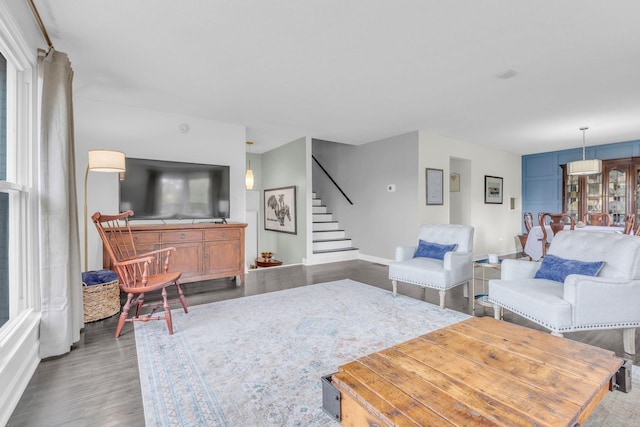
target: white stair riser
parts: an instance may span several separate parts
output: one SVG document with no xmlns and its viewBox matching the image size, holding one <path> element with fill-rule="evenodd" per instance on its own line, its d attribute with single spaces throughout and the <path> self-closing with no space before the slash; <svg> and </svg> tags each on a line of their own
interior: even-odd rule
<svg viewBox="0 0 640 427">
<path fill-rule="evenodd" d="M 312 206 L 318 206 L 322 204 L 322 203 L 321 199 L 312 199 Z"/>
<path fill-rule="evenodd" d="M 312 213 L 315 214 L 326 214 L 327 212 L 327 207 L 325 206 L 313 206 L 312 209 Z"/>
<path fill-rule="evenodd" d="M 330 250 L 348 248 L 352 246 L 351 239 L 343 239 L 345 240 L 329 241 L 321 241 L 313 242 L 313 251 L 324 250 Z"/>
<path fill-rule="evenodd" d="M 332 214 L 328 214 L 324 213 L 326 214 L 313 214 L 312 219 L 314 222 L 333 221 Z"/>
<path fill-rule="evenodd" d="M 317 240 L 338 239 L 342 239 L 346 237 L 346 233 L 343 229 L 338 231 L 331 231 L 317 232 L 313 232 L 312 237 L 313 240 Z"/>
<path fill-rule="evenodd" d="M 316 222 L 318 223 L 313 223 L 313 231 L 333 230 L 337 230 L 339 228 L 339 224 L 336 222 Z"/>
<path fill-rule="evenodd" d="M 309 260 L 311 264 L 320 264 L 324 263 L 350 260 L 359 259 L 359 250 L 354 250 L 352 251 L 347 251 L 331 252 L 319 254 L 313 254 L 313 257 Z"/>
</svg>

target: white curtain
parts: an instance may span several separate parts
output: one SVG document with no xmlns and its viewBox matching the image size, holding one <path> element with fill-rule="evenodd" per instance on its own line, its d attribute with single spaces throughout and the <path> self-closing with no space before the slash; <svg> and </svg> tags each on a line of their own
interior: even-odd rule
<svg viewBox="0 0 640 427">
<path fill-rule="evenodd" d="M 40 115 L 39 202 L 40 234 L 41 295 L 40 358 L 63 354 L 69 351 L 73 343 L 80 339 L 80 331 L 83 326 L 83 309 L 79 237 L 77 211 L 75 160 L 73 130 L 72 86 L 73 72 L 67 54 L 51 49 L 46 55 L 43 51 L 39 56 L 40 96 L 41 108 Z"/>
</svg>

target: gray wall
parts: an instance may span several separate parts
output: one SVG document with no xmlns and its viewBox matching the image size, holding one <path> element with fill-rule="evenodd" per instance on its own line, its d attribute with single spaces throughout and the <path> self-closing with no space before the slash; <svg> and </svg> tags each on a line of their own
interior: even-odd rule
<svg viewBox="0 0 640 427">
<path fill-rule="evenodd" d="M 296 219 L 297 235 L 264 230 L 264 192 L 260 195 L 261 207 L 258 229 L 259 233 L 259 245 L 258 252 L 265 251 L 274 251 L 274 257 L 286 264 L 301 263 L 306 254 L 307 230 L 307 166 L 309 157 L 306 138 L 302 138 L 265 153 L 261 157 L 261 182 L 260 186 L 261 190 L 291 186 L 296 186 Z"/>
<path fill-rule="evenodd" d="M 352 201 L 354 205 L 350 205 L 315 163 L 312 167 L 313 177 L 313 190 L 328 208 L 353 241 L 353 245 L 359 248 L 361 255 L 377 258 L 393 259 L 396 245 L 405 240 L 415 241 L 418 227 L 418 212 L 417 205 L 421 192 L 418 191 L 418 132 L 410 133 L 358 146 L 349 145 L 313 139 L 313 154 Z M 396 186 L 395 192 L 388 192 L 387 187 L 390 183 Z"/>
</svg>

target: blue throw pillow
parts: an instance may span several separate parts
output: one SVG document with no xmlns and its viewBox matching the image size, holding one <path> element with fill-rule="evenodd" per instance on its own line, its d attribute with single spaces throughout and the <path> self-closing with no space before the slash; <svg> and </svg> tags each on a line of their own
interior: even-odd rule
<svg viewBox="0 0 640 427">
<path fill-rule="evenodd" d="M 419 240 L 419 245 L 417 250 L 414 255 L 414 257 L 424 257 L 443 260 L 446 252 L 454 251 L 457 247 L 457 244 L 446 245 Z"/>
<path fill-rule="evenodd" d="M 601 269 L 604 265 L 604 261 L 590 262 L 586 262 L 575 260 L 564 259 L 553 255 L 546 255 L 543 260 L 539 269 L 533 278 L 539 278 L 551 280 L 564 283 L 566 277 L 571 274 L 577 274 L 589 276 L 597 276 Z"/>
</svg>

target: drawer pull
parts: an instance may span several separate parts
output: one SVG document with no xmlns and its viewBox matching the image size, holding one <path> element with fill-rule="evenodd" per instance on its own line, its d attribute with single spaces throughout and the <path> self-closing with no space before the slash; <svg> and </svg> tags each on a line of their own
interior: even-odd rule
<svg viewBox="0 0 640 427">
<path fill-rule="evenodd" d="M 180 237 L 181 239 L 185 239 L 186 237 L 187 236 L 183 233 L 181 233 Z"/>
<path fill-rule="evenodd" d="M 138 241 L 138 237 L 136 236 L 135 235 L 133 239 L 136 244 Z"/>
<path fill-rule="evenodd" d="M 226 231 L 225 233 L 224 231 L 220 233 L 221 237 L 226 237 Z"/>
</svg>

